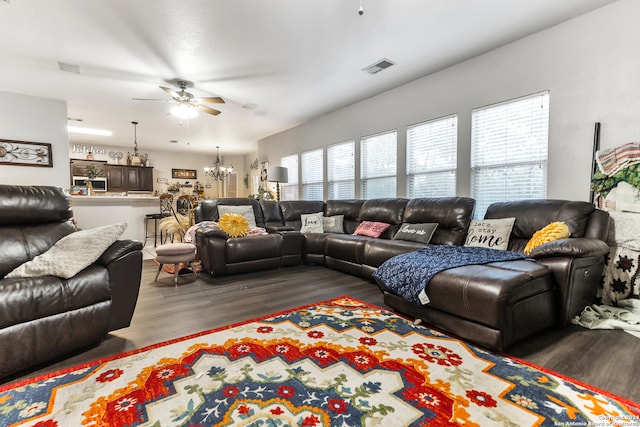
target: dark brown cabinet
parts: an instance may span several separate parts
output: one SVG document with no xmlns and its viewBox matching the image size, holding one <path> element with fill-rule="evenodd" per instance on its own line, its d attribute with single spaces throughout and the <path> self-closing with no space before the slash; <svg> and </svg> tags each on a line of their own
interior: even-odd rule
<svg viewBox="0 0 640 427">
<path fill-rule="evenodd" d="M 95 161 L 85 160 L 71 160 L 70 167 L 71 177 L 75 176 L 82 177 L 86 176 L 86 167 L 90 165 L 94 165 L 100 170 L 99 177 L 106 177 L 106 162 Z"/>
<path fill-rule="evenodd" d="M 153 191 L 153 168 L 149 167 L 126 166 L 114 165 L 107 165 L 107 183 L 109 191 Z"/>
<path fill-rule="evenodd" d="M 107 181 L 107 190 L 116 192 L 129 191 L 153 191 L 153 167 L 145 167 L 108 164 L 105 162 L 73 159 L 70 163 L 70 167 L 71 177 L 76 176 L 82 177 L 86 175 L 85 170 L 88 165 L 92 164 L 97 166 L 101 171 L 98 177 L 105 177 Z"/>
</svg>

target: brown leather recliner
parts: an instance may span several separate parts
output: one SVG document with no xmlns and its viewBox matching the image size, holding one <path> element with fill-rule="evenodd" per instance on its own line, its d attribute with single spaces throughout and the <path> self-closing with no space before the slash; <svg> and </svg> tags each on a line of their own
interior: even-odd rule
<svg viewBox="0 0 640 427">
<path fill-rule="evenodd" d="M 111 245 L 96 262 L 69 279 L 50 276 L 8 279 L 3 277 L 20 265 L 45 252 L 60 239 L 74 231 L 69 199 L 60 188 L 43 186 L 20 186 L 0 185 L 0 366 L 0 379 L 97 343 L 109 332 L 129 325 L 137 302 L 142 266 L 142 243 L 129 240 L 120 240 Z"/>
<path fill-rule="evenodd" d="M 195 242 L 198 249 L 198 255 L 202 262 L 203 268 L 214 277 L 220 276 L 275 268 L 300 264 L 302 256 L 302 235 L 297 231 L 289 231 L 273 232 L 266 235 L 232 238 L 220 230 L 198 229 L 195 236 Z M 255 199 L 245 198 L 223 198 L 219 199 L 205 199 L 194 209 L 194 216 L 196 224 L 203 221 L 218 221 L 219 217 L 218 206 L 249 206 L 253 208 L 256 226 L 266 228 L 263 212 L 259 202 Z"/>
</svg>

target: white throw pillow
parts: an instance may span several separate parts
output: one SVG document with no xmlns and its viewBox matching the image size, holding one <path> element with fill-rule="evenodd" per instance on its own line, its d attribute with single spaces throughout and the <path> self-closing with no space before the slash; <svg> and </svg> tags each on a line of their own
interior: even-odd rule
<svg viewBox="0 0 640 427">
<path fill-rule="evenodd" d="M 516 218 L 503 218 L 501 219 L 494 219 L 472 220 L 469 229 L 466 241 L 464 246 L 477 247 L 481 247 L 494 249 L 507 250 L 510 236 Z"/>
<path fill-rule="evenodd" d="M 306 214 L 301 214 L 301 232 L 306 233 L 323 233 L 323 214 L 321 211 L 320 213 Z"/>
<path fill-rule="evenodd" d="M 253 207 L 250 205 L 241 205 L 237 206 L 229 205 L 219 205 L 218 210 L 219 218 L 228 213 L 235 213 L 244 216 L 247 220 L 251 229 L 257 227 Z"/>
<path fill-rule="evenodd" d="M 335 215 L 327 217 L 323 216 L 322 218 L 324 232 L 331 233 L 344 233 L 344 215 Z"/>
<path fill-rule="evenodd" d="M 127 223 L 119 223 L 86 230 L 76 231 L 64 237 L 57 242 L 46 252 L 21 265 L 5 276 L 5 278 L 37 277 L 51 275 L 67 279 L 73 277 L 79 272 L 93 263 L 103 254 L 105 250 L 119 238 L 127 227 Z"/>
</svg>

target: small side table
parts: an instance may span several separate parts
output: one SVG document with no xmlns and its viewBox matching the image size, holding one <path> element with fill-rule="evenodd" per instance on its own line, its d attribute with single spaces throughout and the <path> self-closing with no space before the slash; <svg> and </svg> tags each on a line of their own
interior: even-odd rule
<svg viewBox="0 0 640 427">
<path fill-rule="evenodd" d="M 196 258 L 196 245 L 189 243 L 169 243 L 158 246 L 156 249 L 156 260 L 159 264 L 158 270 L 154 280 L 156 282 L 164 264 L 173 264 L 175 268 L 174 277 L 174 283 L 177 288 L 179 269 L 180 271 L 179 265 L 182 263 L 190 263 L 193 272 L 197 277 L 197 272 L 195 268 L 194 261 Z"/>
</svg>

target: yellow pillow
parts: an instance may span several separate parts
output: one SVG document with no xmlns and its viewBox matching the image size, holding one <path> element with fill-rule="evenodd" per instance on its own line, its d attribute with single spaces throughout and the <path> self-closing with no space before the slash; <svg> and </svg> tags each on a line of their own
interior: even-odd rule
<svg viewBox="0 0 640 427">
<path fill-rule="evenodd" d="M 560 239 L 567 238 L 570 236 L 570 231 L 567 225 L 563 222 L 553 222 L 535 232 L 527 244 L 524 249 L 524 253 L 528 255 L 536 248 L 546 243 Z"/>
<path fill-rule="evenodd" d="M 218 225 L 221 230 L 231 237 L 241 237 L 247 235 L 250 229 L 249 224 L 246 218 L 242 215 L 234 213 L 226 213 L 219 218 Z"/>
</svg>

